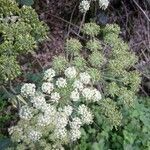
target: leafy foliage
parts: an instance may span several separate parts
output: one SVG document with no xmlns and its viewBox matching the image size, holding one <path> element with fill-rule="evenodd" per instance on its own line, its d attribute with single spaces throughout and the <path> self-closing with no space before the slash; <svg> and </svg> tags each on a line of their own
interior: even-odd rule
<svg viewBox="0 0 150 150">
<path fill-rule="evenodd" d="M 16 57 L 14 56 L 6 57 L 8 56 L 2 55 L 0 58 L 0 72 L 1 72 L 0 76 L 1 80 L 4 79 L 2 80 L 8 81 L 9 79 L 11 80 L 20 75 L 21 74 L 20 69 L 20 65 L 19 67 L 17 60 L 16 62 Z"/>
<path fill-rule="evenodd" d="M 120 28 L 115 24 L 111 25 L 107 25 L 104 27 L 100 27 L 93 23 L 88 23 L 84 25 L 82 32 L 86 35 L 88 35 L 87 43 L 83 43 L 83 46 L 78 57 L 76 55 L 69 61 L 73 62 L 78 58 L 78 62 L 85 62 L 83 66 L 84 70 L 88 70 L 92 71 L 91 76 L 95 77 L 95 86 L 99 87 L 103 92 L 103 100 L 100 101 L 98 105 L 93 107 L 93 110 L 95 118 L 95 123 L 89 127 L 83 129 L 82 137 L 77 145 L 72 148 L 75 149 L 104 149 L 134 149 L 134 147 L 142 148 L 149 148 L 148 143 L 147 146 L 143 144 L 136 145 L 135 140 L 136 142 L 135 136 L 133 131 L 128 132 L 124 130 L 128 125 L 127 122 L 133 120 L 131 113 L 138 109 L 137 106 L 139 103 L 137 100 L 136 92 L 138 91 L 141 80 L 139 72 L 135 71 L 132 67 L 138 60 L 134 53 L 130 53 L 128 45 L 119 37 L 120 32 Z M 132 142 L 132 145 L 125 143 L 127 137 L 129 137 L 128 141 Z M 147 133 L 144 133 L 144 139 L 148 142 Z M 114 143 L 109 140 L 111 139 L 116 139 Z M 100 41 L 98 39 L 99 37 L 104 40 Z M 80 61 L 80 58 L 85 60 Z M 79 63 L 74 63 L 78 66 Z M 135 124 L 131 127 L 134 128 Z M 85 57 L 81 57 L 82 54 Z M 142 109 L 139 111 L 143 111 Z M 136 119 L 139 120 L 139 118 Z"/>
<path fill-rule="evenodd" d="M 12 114 L 11 113 L 8 108 L 8 104 L 9 105 L 6 99 L 4 99 L 2 93 L 0 93 L 1 98 L 0 99 L 0 115 L 1 113 L 0 119 L 0 123 L 1 121 L 0 126 L 0 146 L 2 146 L 2 142 L 4 142 L 4 140 L 7 144 L 7 142 L 5 141 L 6 135 L 4 135 L 6 128 L 7 123 L 11 121 L 13 118 Z M 3 141 L 1 140 L 4 139 Z M 2 150 L 2 147 L 1 148 Z"/>
<path fill-rule="evenodd" d="M 21 97 L 20 98 L 24 99 L 25 103 L 20 102 L 21 106 L 19 110 L 19 116 L 20 118 L 17 125 L 10 127 L 8 131 L 11 136 L 11 139 L 13 143 L 12 146 L 15 149 L 23 149 L 21 150 L 30 149 L 53 149 L 57 148 L 59 149 L 63 149 L 62 145 L 63 146 L 71 144 L 77 140 L 81 138 L 81 133 L 80 128 L 86 126 L 93 123 L 93 112 L 90 110 L 92 106 L 96 105 L 101 99 L 101 93 L 93 86 L 92 82 L 92 77 L 86 72 L 81 72 L 77 71 L 75 67 L 67 67 L 64 71 L 56 73 L 52 68 L 45 70 L 43 77 L 40 81 L 41 85 L 36 86 L 32 83 L 26 83 L 21 87 L 21 91 L 15 98 Z"/>
<path fill-rule="evenodd" d="M 143 149 L 147 150 L 150 148 L 149 137 L 149 122 L 150 124 L 149 117 L 150 113 L 148 109 L 150 105 L 146 100 L 137 99 L 137 93 L 141 80 L 140 74 L 133 67 L 138 60 L 134 53 L 131 53 L 127 44 L 120 37 L 120 28 L 115 24 L 102 27 L 99 26 L 94 23 L 89 23 L 84 25 L 83 30 L 84 36 L 86 39 L 84 44 L 78 40 L 71 38 L 67 39 L 65 48 L 67 56 L 55 56 L 52 63 L 52 66 L 59 75 L 54 78 L 55 83 L 57 83 L 57 78 L 66 76 L 63 73 L 68 67 L 73 65 L 78 72 L 85 72 L 89 74 L 91 78 L 87 86 L 91 88 L 91 86 L 102 92 L 101 93 L 103 98 L 94 105 L 86 103 L 93 113 L 93 123 L 85 125 L 80 128 L 81 138 L 76 142 L 72 143 L 65 140 L 62 144 L 58 144 L 62 140 L 54 141 L 54 137 L 49 137 L 47 132 L 45 134 L 46 140 L 41 140 L 39 145 L 43 148 L 52 147 L 53 143 L 58 142 L 56 147 L 59 149 L 63 148 L 59 145 L 63 144 L 66 149 L 83 150 L 93 149 L 96 150 L 101 150 L 115 149 L 113 150 L 128 149 L 138 150 Z M 68 104 L 72 103 L 68 93 L 70 93 L 72 89 L 71 84 L 73 80 L 70 80 L 67 87 L 62 90 L 58 88 L 56 91 L 62 95 L 60 103 L 55 105 L 62 107 Z M 21 127 L 26 123 L 30 124 L 28 129 L 35 127 L 36 117 L 30 123 L 26 121 L 20 122 L 17 124 Z M 17 130 L 12 137 L 12 140 L 21 136 Z M 27 137 L 25 143 L 30 143 L 32 148 L 35 147 L 35 143 L 32 145 Z M 17 145 L 18 149 L 25 149 L 22 144 Z M 76 109 L 80 105 L 83 99 L 81 97 L 81 101 L 75 105 Z M 86 90 L 87 96 L 90 96 L 90 92 Z M 39 81 L 38 86 L 42 83 Z M 46 79 L 50 78 L 46 75 Z M 87 79 L 86 75 L 83 79 Z M 47 82 L 51 83 L 51 79 Z M 46 88 L 46 90 L 50 90 L 50 88 Z M 31 90 L 31 94 L 35 90 Z M 72 116 L 76 116 L 75 112 Z M 47 130 L 43 129 L 42 132 Z M 37 89 L 41 91 L 41 88 Z M 36 147 L 37 150 L 40 147 Z M 102 39 L 100 42 L 99 38 Z M 47 74 L 52 74 L 53 72 Z M 49 127 L 48 131 L 50 131 Z"/>
<path fill-rule="evenodd" d="M 129 149 L 138 150 L 143 149 L 148 150 L 150 147 L 149 139 L 150 131 L 149 129 L 150 119 L 149 120 L 150 113 L 149 109 L 150 105 L 146 103 L 149 101 L 149 98 L 139 98 L 141 99 L 136 99 L 136 104 L 131 108 L 126 111 L 126 113 L 122 123 L 122 126 L 117 129 L 119 130 L 111 130 L 107 124 L 102 123 L 106 125 L 103 126 L 101 125 L 102 119 L 97 113 L 97 117 L 96 118 L 100 121 L 96 121 L 95 120 L 96 124 L 90 127 L 87 127 L 84 131 L 80 140 L 78 144 L 74 146 L 74 149 L 80 149 L 85 150 L 89 149 L 100 150 L 105 150 L 109 149 L 116 150 L 125 149 L 123 150 Z"/>
<path fill-rule="evenodd" d="M 0 8 L 1 6 L 0 13 L 0 59 L 1 61 L 0 66 L 2 74 L 1 75 L 2 78 L 0 80 L 3 82 L 13 79 L 17 76 L 18 76 L 20 71 L 17 60 L 17 56 L 21 54 L 25 54 L 29 52 L 33 52 L 34 50 L 37 46 L 38 42 L 40 42 L 46 39 L 47 29 L 47 27 L 43 22 L 39 21 L 39 19 L 37 13 L 30 7 L 24 6 L 20 8 L 18 6 L 16 2 L 12 0 L 1 0 L 0 3 Z M 11 63 L 7 62 L 7 60 L 11 60 Z M 10 69 L 9 71 L 8 73 L 8 69 Z M 6 67 L 7 64 L 7 69 Z"/>
</svg>

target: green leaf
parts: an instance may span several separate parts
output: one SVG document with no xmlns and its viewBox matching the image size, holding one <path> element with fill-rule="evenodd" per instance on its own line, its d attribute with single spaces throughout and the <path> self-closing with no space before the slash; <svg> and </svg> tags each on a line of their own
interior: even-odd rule
<svg viewBox="0 0 150 150">
<path fill-rule="evenodd" d="M 104 140 L 102 138 L 99 142 L 99 143 L 96 142 L 92 144 L 92 150 L 104 150 Z"/>
<path fill-rule="evenodd" d="M 135 135 L 132 133 L 130 133 L 125 130 L 123 132 L 125 140 L 130 144 L 133 144 L 135 139 Z"/>
</svg>

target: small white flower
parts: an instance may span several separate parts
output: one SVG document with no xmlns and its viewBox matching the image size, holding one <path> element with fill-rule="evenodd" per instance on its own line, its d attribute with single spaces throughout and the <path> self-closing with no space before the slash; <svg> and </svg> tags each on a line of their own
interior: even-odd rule
<svg viewBox="0 0 150 150">
<path fill-rule="evenodd" d="M 109 4 L 109 0 L 99 0 L 99 7 L 105 10 L 107 8 Z"/>
<path fill-rule="evenodd" d="M 53 125 L 57 124 L 56 123 L 55 120 L 56 122 L 57 113 L 56 109 L 53 105 L 47 104 L 46 103 L 45 107 L 42 108 L 43 114 L 39 115 L 38 120 L 38 125 L 42 126 L 46 126 L 50 124 Z"/>
<path fill-rule="evenodd" d="M 56 115 L 48 114 L 49 113 L 45 113 L 40 115 L 39 115 L 38 119 L 37 123 L 38 121 L 38 125 L 43 126 L 47 126 L 51 124 L 51 125 L 55 125 L 55 119 Z"/>
<path fill-rule="evenodd" d="M 40 126 L 45 126 L 49 125 L 52 121 L 52 120 L 49 116 L 41 114 L 41 115 L 38 116 L 37 120 L 37 124 Z"/>
<path fill-rule="evenodd" d="M 77 117 L 75 117 L 75 119 L 74 117 L 70 123 L 70 128 L 73 129 L 79 129 L 81 127 L 82 123 L 81 119 Z"/>
<path fill-rule="evenodd" d="M 83 104 L 81 105 L 80 105 L 78 109 L 78 113 L 81 115 L 81 119 L 84 125 L 85 124 L 91 124 L 93 121 L 93 116 L 91 112 L 88 107 Z"/>
<path fill-rule="evenodd" d="M 9 128 L 8 129 L 9 135 L 10 135 L 17 131 L 18 132 L 22 133 L 22 128 L 21 128 L 17 126 L 13 126 Z"/>
<path fill-rule="evenodd" d="M 73 84 L 73 87 L 79 90 L 80 91 L 84 90 L 83 89 L 83 83 L 81 81 L 77 80 L 75 80 Z"/>
<path fill-rule="evenodd" d="M 44 72 L 44 77 L 42 78 L 46 81 L 50 82 L 53 78 L 55 75 L 55 71 L 51 68 L 49 69 Z"/>
<path fill-rule="evenodd" d="M 69 106 L 65 106 L 63 109 L 63 112 L 68 116 L 70 116 L 72 114 L 73 110 L 72 106 L 68 105 Z"/>
<path fill-rule="evenodd" d="M 25 83 L 21 88 L 21 93 L 24 97 L 33 96 L 35 94 L 36 88 L 35 84 L 29 83 Z"/>
<path fill-rule="evenodd" d="M 38 109 L 43 109 L 41 108 L 45 107 L 46 103 L 46 101 L 43 95 L 39 95 L 35 96 L 31 98 L 31 103 L 34 105 L 32 106 Z"/>
<path fill-rule="evenodd" d="M 80 73 L 80 81 L 84 84 L 89 84 L 90 82 L 91 77 L 90 76 L 88 73 L 84 72 L 85 73 Z"/>
<path fill-rule="evenodd" d="M 64 140 L 62 139 L 65 139 L 67 136 L 67 130 L 64 128 L 56 128 L 54 132 L 54 136 L 58 139 Z"/>
<path fill-rule="evenodd" d="M 36 131 L 32 130 L 30 131 L 28 136 L 30 140 L 34 142 L 39 141 L 42 136 L 41 132 Z"/>
<path fill-rule="evenodd" d="M 87 0 L 82 0 L 80 3 L 79 8 L 80 12 L 84 13 L 89 10 L 90 6 L 90 2 Z"/>
<path fill-rule="evenodd" d="M 75 90 L 71 92 L 70 98 L 74 101 L 78 101 L 80 97 L 79 93 L 77 89 L 75 89 Z"/>
<path fill-rule="evenodd" d="M 80 139 L 81 135 L 81 131 L 78 129 L 74 129 L 70 130 L 70 137 L 72 141 L 76 141 L 76 140 Z"/>
<path fill-rule="evenodd" d="M 97 101 L 101 100 L 102 97 L 100 92 L 96 89 L 94 89 L 92 90 L 93 94 L 93 100 L 92 98 L 93 102 L 97 102 Z"/>
<path fill-rule="evenodd" d="M 30 109 L 27 105 L 25 105 L 21 107 L 19 111 L 19 114 L 20 118 L 24 119 L 29 120 L 31 119 L 33 115 Z"/>
<path fill-rule="evenodd" d="M 93 91 L 89 88 L 84 88 L 82 91 L 83 98 L 84 96 L 86 99 L 87 100 L 91 100 L 93 95 Z"/>
<path fill-rule="evenodd" d="M 65 72 L 66 77 L 71 78 L 75 78 L 77 74 L 77 72 L 75 68 L 76 67 L 70 67 L 66 69 Z"/>
<path fill-rule="evenodd" d="M 51 94 L 51 101 L 58 102 L 60 98 L 60 94 L 56 92 L 52 93 Z"/>
<path fill-rule="evenodd" d="M 68 116 L 63 112 L 59 112 L 57 113 L 56 122 L 56 128 L 65 128 L 67 126 L 68 122 Z"/>
<path fill-rule="evenodd" d="M 56 85 L 60 88 L 66 87 L 67 84 L 66 79 L 62 78 L 58 78 L 57 82 L 56 80 Z"/>
<path fill-rule="evenodd" d="M 42 111 L 43 111 L 45 115 L 54 116 L 55 116 L 57 112 L 55 106 L 54 106 L 50 104 L 46 104 L 42 109 Z"/>
<path fill-rule="evenodd" d="M 62 148 L 62 145 L 55 144 L 54 146 L 53 144 L 51 150 L 65 150 L 63 146 Z"/>
<path fill-rule="evenodd" d="M 41 88 L 43 92 L 49 94 L 53 91 L 54 87 L 55 86 L 51 83 L 49 82 L 45 82 L 43 83 Z"/>
<path fill-rule="evenodd" d="M 17 142 L 21 142 L 21 139 L 22 141 L 24 137 L 23 134 L 23 129 L 18 126 L 13 126 L 8 129 L 9 135 L 12 135 L 14 132 L 15 136 L 17 133 L 17 137 L 16 135 L 15 139 Z"/>
</svg>

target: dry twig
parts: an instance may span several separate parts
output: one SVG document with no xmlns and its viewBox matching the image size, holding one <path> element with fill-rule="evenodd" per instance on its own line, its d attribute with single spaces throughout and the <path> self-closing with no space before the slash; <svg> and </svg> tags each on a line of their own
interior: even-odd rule
<svg viewBox="0 0 150 150">
<path fill-rule="evenodd" d="M 132 1 L 136 4 L 136 5 L 142 12 L 145 16 L 150 23 L 150 19 L 146 13 L 135 0 Z"/>
</svg>

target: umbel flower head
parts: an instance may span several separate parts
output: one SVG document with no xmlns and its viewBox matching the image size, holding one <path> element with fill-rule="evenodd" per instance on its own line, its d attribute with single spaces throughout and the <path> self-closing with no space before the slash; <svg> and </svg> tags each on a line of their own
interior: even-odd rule
<svg viewBox="0 0 150 150">
<path fill-rule="evenodd" d="M 107 8 L 109 4 L 109 0 L 99 0 L 99 7 L 105 10 Z"/>
<path fill-rule="evenodd" d="M 82 46 L 79 40 L 78 40 L 74 38 L 69 38 L 71 39 L 67 39 L 65 47 L 66 51 L 70 54 L 72 54 L 77 55 L 81 49 L 82 47 Z"/>
<path fill-rule="evenodd" d="M 51 68 L 46 70 L 44 73 L 42 82 L 41 87 L 36 87 L 36 85 L 32 83 L 25 83 L 21 88 L 21 96 L 27 101 L 26 105 L 22 104 L 22 105 L 19 111 L 19 115 L 20 119 L 17 125 L 9 130 L 12 140 L 16 144 L 20 146 L 20 144 L 25 147 L 30 146 L 35 147 L 38 142 L 40 144 L 46 137 L 49 138 L 52 143 L 49 143 L 49 140 L 46 141 L 46 145 L 49 144 L 61 144 L 61 145 L 76 141 L 76 140 L 80 139 L 81 135 L 81 128 L 85 125 L 89 125 L 93 123 L 94 116 L 92 111 L 89 106 L 89 104 L 94 106 L 97 102 L 101 101 L 102 97 L 101 93 L 92 85 L 92 77 L 86 72 L 79 72 L 74 66 L 70 66 L 64 70 L 62 74 L 57 74 L 56 71 Z M 22 131 L 19 134 L 18 131 Z"/>
<path fill-rule="evenodd" d="M 82 31 L 84 32 L 82 33 L 86 33 L 85 34 L 93 37 L 98 35 L 100 32 L 100 26 L 96 24 L 91 22 L 92 23 L 86 23 L 83 27 Z"/>
<path fill-rule="evenodd" d="M 90 2 L 87 0 L 82 0 L 79 6 L 79 8 L 80 12 L 84 13 L 88 11 L 90 7 Z"/>
<path fill-rule="evenodd" d="M 104 10 L 108 7 L 109 3 L 109 0 L 83 0 L 80 2 L 79 9 L 81 13 L 86 13 L 90 8 L 90 4 L 92 1 L 96 2 L 94 1 L 98 1 L 99 5 L 100 8 Z"/>
</svg>

